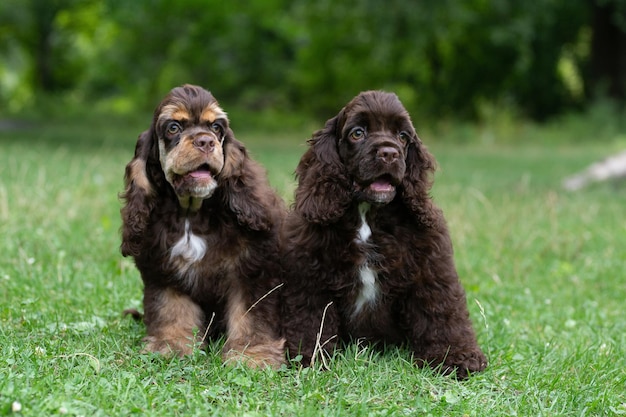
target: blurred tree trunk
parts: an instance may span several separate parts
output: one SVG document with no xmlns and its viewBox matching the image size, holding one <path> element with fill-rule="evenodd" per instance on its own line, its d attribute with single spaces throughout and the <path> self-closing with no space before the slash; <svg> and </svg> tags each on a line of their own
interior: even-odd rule
<svg viewBox="0 0 626 417">
<path fill-rule="evenodd" d="M 626 16 L 626 10 L 625 3 L 618 0 L 594 0 L 592 4 L 592 19 L 591 71 L 592 93 L 602 93 L 623 103 L 626 99 Z"/>
<path fill-rule="evenodd" d="M 53 61 L 52 46 L 54 26 L 54 21 L 60 8 L 55 2 L 43 1 L 35 1 L 31 3 L 32 13 L 34 20 L 34 36 L 33 41 L 34 45 L 35 77 L 38 89 L 49 92 L 55 90 L 55 83 L 53 73 Z"/>
</svg>

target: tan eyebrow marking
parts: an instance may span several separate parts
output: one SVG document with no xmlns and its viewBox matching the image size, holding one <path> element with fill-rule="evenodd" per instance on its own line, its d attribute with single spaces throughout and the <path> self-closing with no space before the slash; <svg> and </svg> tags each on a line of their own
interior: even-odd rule
<svg viewBox="0 0 626 417">
<path fill-rule="evenodd" d="M 187 109 L 177 104 L 168 104 L 163 107 L 160 114 L 158 118 L 159 122 L 163 120 L 167 120 L 168 119 L 181 121 L 182 120 L 190 120 L 190 115 Z"/>
<path fill-rule="evenodd" d="M 217 104 L 212 104 L 204 109 L 200 117 L 200 121 L 203 123 L 208 122 L 213 122 L 218 119 L 224 119 L 228 120 L 227 115 Z"/>
<path fill-rule="evenodd" d="M 180 110 L 175 112 L 171 115 L 171 119 L 180 121 L 181 120 L 188 120 L 191 118 L 190 117 L 189 113 L 185 110 Z"/>
</svg>

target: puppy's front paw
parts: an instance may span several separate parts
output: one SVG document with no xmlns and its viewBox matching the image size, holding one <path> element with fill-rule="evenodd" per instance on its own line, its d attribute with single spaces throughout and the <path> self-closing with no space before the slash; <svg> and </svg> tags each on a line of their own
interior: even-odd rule
<svg viewBox="0 0 626 417">
<path fill-rule="evenodd" d="M 176 355 L 181 357 L 186 355 L 190 355 L 193 351 L 194 344 L 192 340 L 188 339 L 182 339 L 170 340 L 160 339 L 154 336 L 146 336 L 143 340 L 146 344 L 140 353 L 158 353 L 168 357 Z"/>
<path fill-rule="evenodd" d="M 444 362 L 443 367 L 443 372 L 446 374 L 456 374 L 457 378 L 462 379 L 466 379 L 472 374 L 482 371 L 487 367 L 488 362 L 486 357 L 480 349 L 476 348 L 475 350 L 464 352 L 459 352 L 449 355 Z"/>
<path fill-rule="evenodd" d="M 257 344 L 247 345 L 241 343 L 229 341 L 225 344 L 223 352 L 223 359 L 225 363 L 240 362 L 251 368 L 259 368 L 270 367 L 276 369 L 280 368 L 282 364 L 286 363 L 284 346 L 285 344 L 285 339 L 279 339 Z"/>
</svg>

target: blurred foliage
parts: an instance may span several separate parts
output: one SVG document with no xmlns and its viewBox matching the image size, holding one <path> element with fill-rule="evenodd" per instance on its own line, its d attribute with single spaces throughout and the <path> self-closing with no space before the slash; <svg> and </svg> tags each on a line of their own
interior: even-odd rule
<svg viewBox="0 0 626 417">
<path fill-rule="evenodd" d="M 103 109 L 124 112 L 138 107 L 149 109 L 171 87 L 187 82 L 207 86 L 222 102 L 252 111 L 262 112 L 270 108 L 284 111 L 327 116 L 361 90 L 381 88 L 396 91 L 415 117 L 480 118 L 498 108 L 510 108 L 521 115 L 540 120 L 584 106 L 593 94 L 590 67 L 594 7 L 610 7 L 615 26 L 626 32 L 626 0 L 597 0 L 593 1 L 537 0 L 529 3 L 512 0 L 388 0 L 310 1 L 260 0 L 3 0 L 0 6 L 0 111 L 16 113 L 36 106 L 43 96 L 60 95 L 77 103 L 91 102 Z"/>
</svg>

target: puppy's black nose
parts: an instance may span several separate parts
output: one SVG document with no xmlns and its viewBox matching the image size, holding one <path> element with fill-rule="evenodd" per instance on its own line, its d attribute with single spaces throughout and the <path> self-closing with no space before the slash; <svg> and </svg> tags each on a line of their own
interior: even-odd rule
<svg viewBox="0 0 626 417">
<path fill-rule="evenodd" d="M 201 150 L 206 153 L 210 153 L 214 150 L 217 143 L 217 140 L 213 137 L 205 135 L 201 135 L 194 138 L 193 143 L 194 147 Z"/>
<path fill-rule="evenodd" d="M 377 157 L 385 162 L 385 163 L 390 164 L 398 160 L 399 156 L 399 151 L 396 149 L 392 147 L 382 147 L 377 150 Z"/>
</svg>

